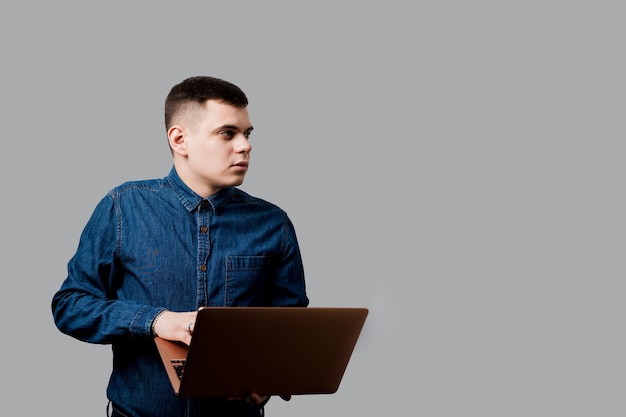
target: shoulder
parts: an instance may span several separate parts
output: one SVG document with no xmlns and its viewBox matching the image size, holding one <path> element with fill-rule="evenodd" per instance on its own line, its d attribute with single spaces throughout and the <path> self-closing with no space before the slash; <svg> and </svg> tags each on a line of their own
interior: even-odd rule
<svg viewBox="0 0 626 417">
<path fill-rule="evenodd" d="M 127 181 L 117 186 L 112 189 L 107 193 L 110 197 L 115 198 L 127 194 L 146 192 L 157 191 L 161 189 L 165 186 L 167 186 L 167 181 L 164 179 L 146 179 L 140 180 Z"/>
</svg>

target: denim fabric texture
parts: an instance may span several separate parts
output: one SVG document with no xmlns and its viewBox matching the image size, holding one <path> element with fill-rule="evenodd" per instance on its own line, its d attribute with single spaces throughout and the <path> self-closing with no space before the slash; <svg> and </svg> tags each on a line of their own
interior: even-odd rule
<svg viewBox="0 0 626 417">
<path fill-rule="evenodd" d="M 294 228 L 287 214 L 277 206 L 248 194 L 237 188 L 226 188 L 204 200 L 187 187 L 173 168 L 167 177 L 160 179 L 127 182 L 111 190 L 98 204 L 82 232 L 76 253 L 68 263 L 68 275 L 51 302 L 56 325 L 62 332 L 82 341 L 99 344 L 112 344 L 113 364 L 107 395 L 117 409 L 130 416 L 153 417 L 221 415 L 227 409 L 241 415 L 242 406 L 224 404 L 222 400 L 185 400 L 175 396 L 155 347 L 151 332 L 151 323 L 161 310 L 192 311 L 204 306 L 307 306 L 309 302 L 306 293 L 302 259 Z"/>
</svg>

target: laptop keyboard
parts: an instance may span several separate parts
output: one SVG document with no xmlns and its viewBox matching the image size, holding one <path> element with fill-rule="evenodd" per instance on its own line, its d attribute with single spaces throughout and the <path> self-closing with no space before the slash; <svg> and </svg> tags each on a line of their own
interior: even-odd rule
<svg viewBox="0 0 626 417">
<path fill-rule="evenodd" d="M 182 379 L 183 373 L 184 371 L 185 359 L 172 359 L 171 362 L 176 372 L 179 379 Z"/>
</svg>

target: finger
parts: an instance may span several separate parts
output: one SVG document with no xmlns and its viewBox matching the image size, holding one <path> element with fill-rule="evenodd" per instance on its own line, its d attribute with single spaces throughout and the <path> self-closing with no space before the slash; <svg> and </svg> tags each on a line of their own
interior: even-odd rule
<svg viewBox="0 0 626 417">
<path fill-rule="evenodd" d="M 250 393 L 247 398 L 247 401 L 253 404 L 257 405 L 262 403 L 267 398 L 266 396 L 262 396 L 256 393 Z"/>
<path fill-rule="evenodd" d="M 258 404 L 256 399 L 255 399 L 250 395 L 243 397 L 226 397 L 226 401 L 241 401 L 254 405 Z"/>
</svg>

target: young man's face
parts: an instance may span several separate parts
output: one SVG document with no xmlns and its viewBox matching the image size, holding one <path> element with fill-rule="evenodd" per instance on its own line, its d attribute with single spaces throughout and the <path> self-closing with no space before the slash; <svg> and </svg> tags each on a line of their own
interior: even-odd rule
<svg viewBox="0 0 626 417">
<path fill-rule="evenodd" d="M 174 152 L 174 162 L 178 173 L 186 184 L 197 193 L 203 197 L 208 197 L 223 188 L 241 185 L 247 172 L 250 158 L 251 146 L 248 139 L 253 128 L 251 124 L 247 108 L 239 108 L 214 100 L 208 100 L 193 122 L 186 122 L 172 126 L 168 132 L 170 143 Z"/>
</svg>

